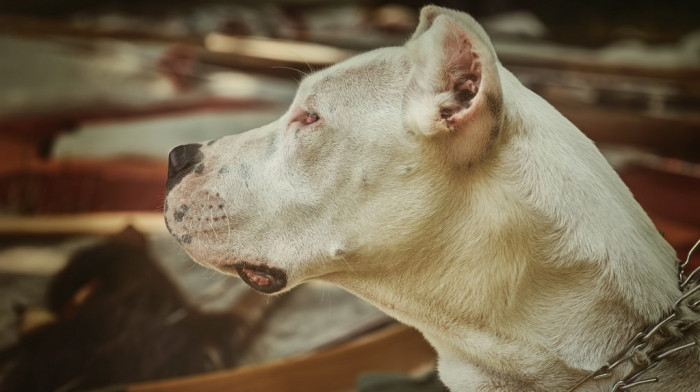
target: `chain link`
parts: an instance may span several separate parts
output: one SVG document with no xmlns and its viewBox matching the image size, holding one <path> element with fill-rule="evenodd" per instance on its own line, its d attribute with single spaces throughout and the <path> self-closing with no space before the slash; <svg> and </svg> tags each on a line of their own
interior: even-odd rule
<svg viewBox="0 0 700 392">
<path fill-rule="evenodd" d="M 684 262 L 677 261 L 679 288 L 683 294 L 675 303 L 670 314 L 648 330 L 637 333 L 628 343 L 618 356 L 584 378 L 566 392 L 572 392 L 590 380 L 599 380 L 611 377 L 618 366 L 629 362 L 636 367 L 621 380 L 615 382 L 609 392 L 627 391 L 639 386 L 659 382 L 659 377 L 641 378 L 644 374 L 658 366 L 661 361 L 674 354 L 694 347 L 700 349 L 697 341 L 684 344 L 677 345 L 681 335 L 692 327 L 700 323 L 700 318 L 693 320 L 682 320 L 677 327 L 677 333 L 669 333 L 670 338 L 661 337 L 662 344 L 658 347 L 650 347 L 653 338 L 660 334 L 660 331 L 668 329 L 668 324 L 672 321 L 678 321 L 680 311 L 684 304 L 695 313 L 700 313 L 700 298 L 694 302 L 688 302 L 694 294 L 700 292 L 700 282 L 695 278 L 700 278 L 700 266 L 693 270 L 690 274 L 686 275 L 685 270 L 695 252 L 700 246 L 700 239 L 690 250 Z"/>
</svg>

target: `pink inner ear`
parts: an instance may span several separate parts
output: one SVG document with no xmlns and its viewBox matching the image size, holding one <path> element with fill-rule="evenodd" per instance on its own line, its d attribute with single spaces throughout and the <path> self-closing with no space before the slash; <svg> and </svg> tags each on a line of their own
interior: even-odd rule
<svg viewBox="0 0 700 392">
<path fill-rule="evenodd" d="M 450 22 L 450 35 L 444 40 L 445 53 L 447 53 L 444 65 L 448 79 L 446 87 L 455 94 L 455 104 L 461 108 L 465 108 L 469 106 L 471 100 L 475 97 L 479 90 L 481 79 L 481 66 L 478 54 L 473 51 L 473 46 L 467 35 L 457 26 Z"/>
</svg>

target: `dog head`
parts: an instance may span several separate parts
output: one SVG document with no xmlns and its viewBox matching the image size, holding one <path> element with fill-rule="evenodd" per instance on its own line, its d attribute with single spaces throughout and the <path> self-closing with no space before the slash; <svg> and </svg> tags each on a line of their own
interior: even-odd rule
<svg viewBox="0 0 700 392">
<path fill-rule="evenodd" d="M 385 48 L 367 52 L 304 78 L 289 110 L 275 122 L 247 132 L 203 143 L 176 147 L 171 153 L 165 215 L 169 231 L 195 260 L 226 273 L 237 274 L 254 288 L 267 293 L 280 292 L 306 280 L 356 270 L 390 269 L 400 262 L 396 249 L 408 254 L 417 251 L 415 237 L 429 235 L 431 229 L 439 230 L 453 197 L 447 197 L 453 173 L 477 172 L 497 148 L 501 118 L 501 89 L 495 52 L 483 29 L 466 14 L 431 6 L 423 9 L 417 30 L 405 46 Z"/>
</svg>

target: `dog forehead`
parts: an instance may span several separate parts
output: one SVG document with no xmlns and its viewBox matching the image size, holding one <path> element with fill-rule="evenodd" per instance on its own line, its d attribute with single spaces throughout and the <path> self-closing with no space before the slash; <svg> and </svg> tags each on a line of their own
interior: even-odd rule
<svg viewBox="0 0 700 392">
<path fill-rule="evenodd" d="M 346 93 L 361 93 L 366 97 L 368 92 L 391 89 L 401 85 L 400 80 L 405 77 L 406 72 L 409 68 L 409 57 L 404 47 L 387 47 L 373 50 L 353 57 L 311 75 L 304 80 L 302 87 L 310 95 L 329 93 L 337 95 L 339 91 Z"/>
</svg>

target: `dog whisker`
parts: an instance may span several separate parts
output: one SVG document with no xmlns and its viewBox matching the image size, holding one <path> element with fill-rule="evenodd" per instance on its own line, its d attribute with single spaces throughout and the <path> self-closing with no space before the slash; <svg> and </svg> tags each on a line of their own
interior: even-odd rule
<svg viewBox="0 0 700 392">
<path fill-rule="evenodd" d="M 208 244 L 212 244 L 214 243 L 209 235 L 209 231 L 207 230 L 208 231 L 203 231 L 203 232 L 205 235 L 207 239 Z"/>
<path fill-rule="evenodd" d="M 214 227 L 212 222 L 214 218 L 213 212 L 210 207 L 209 212 L 209 217 L 208 221 L 212 232 L 213 232 L 217 242 L 221 242 L 217 231 Z M 207 203 L 211 203 L 211 196 L 207 194 Z"/>
<path fill-rule="evenodd" d="M 299 75 L 295 76 L 296 83 L 300 83 L 303 78 L 304 77 L 308 77 L 310 73 L 302 71 L 296 68 L 285 66 L 273 66 L 272 69 L 285 69 L 294 71 L 298 73 L 298 74 Z"/>
<path fill-rule="evenodd" d="M 223 209 L 227 225 L 228 232 L 227 241 L 228 242 L 232 241 L 231 240 L 231 230 L 232 232 L 231 226 L 230 217 L 226 209 L 222 203 L 222 207 L 221 208 Z"/>
</svg>

